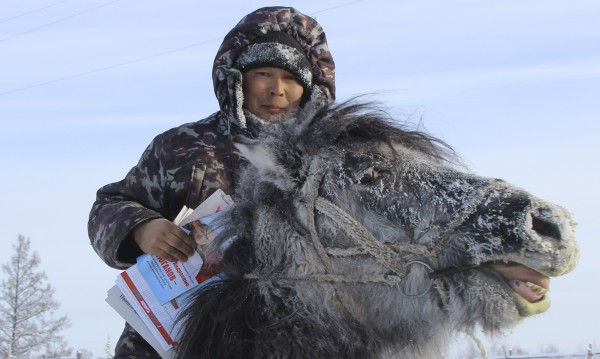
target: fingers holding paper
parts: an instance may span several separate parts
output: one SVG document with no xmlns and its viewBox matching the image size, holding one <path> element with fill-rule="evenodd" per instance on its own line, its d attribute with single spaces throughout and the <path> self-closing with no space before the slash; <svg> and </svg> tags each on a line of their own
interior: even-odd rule
<svg viewBox="0 0 600 359">
<path fill-rule="evenodd" d="M 169 261 L 186 261 L 188 257 L 194 254 L 196 244 L 192 238 L 180 228 L 168 220 L 163 218 L 159 218 L 143 222 L 134 229 L 133 238 L 143 252 L 153 255 L 159 256 Z"/>
</svg>

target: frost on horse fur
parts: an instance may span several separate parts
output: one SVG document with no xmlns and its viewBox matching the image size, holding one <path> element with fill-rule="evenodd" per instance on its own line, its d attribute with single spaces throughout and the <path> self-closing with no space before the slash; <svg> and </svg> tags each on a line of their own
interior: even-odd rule
<svg viewBox="0 0 600 359">
<path fill-rule="evenodd" d="M 234 235 L 238 238 L 225 252 L 221 268 L 227 278 L 199 293 L 184 314 L 186 322 L 178 349 L 179 358 L 322 358 L 439 357 L 451 333 L 481 328 L 490 334 L 512 326 L 524 318 L 544 311 L 549 307 L 548 289 L 550 278 L 573 270 L 578 254 L 572 230 L 574 224 L 566 211 L 502 181 L 457 171 L 449 162 L 440 142 L 418 132 L 405 131 L 392 124 L 382 113 L 363 104 L 349 103 L 302 113 L 286 123 L 269 126 L 259 139 L 236 138 L 236 146 L 250 163 L 238 180 L 235 208 L 224 218 L 222 239 Z"/>
</svg>

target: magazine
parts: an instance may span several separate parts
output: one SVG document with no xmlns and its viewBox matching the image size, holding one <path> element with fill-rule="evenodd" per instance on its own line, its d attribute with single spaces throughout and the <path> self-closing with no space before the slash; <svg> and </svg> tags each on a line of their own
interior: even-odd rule
<svg viewBox="0 0 600 359">
<path fill-rule="evenodd" d="M 160 257 L 147 254 L 139 256 L 136 264 L 121 273 L 116 280 L 116 285 L 109 290 L 106 301 L 147 341 L 152 345 L 163 358 L 171 358 L 173 354 L 173 347 L 176 343 L 181 325 L 176 319 L 192 294 L 202 287 L 221 278 L 217 272 L 219 258 L 206 258 L 211 254 L 205 251 L 209 243 L 220 231 L 212 222 L 226 209 L 233 205 L 232 199 L 221 190 L 217 190 L 196 209 L 192 210 L 184 206 L 174 222 L 198 241 L 200 239 L 196 253 L 185 262 L 170 262 Z M 224 242 L 228 245 L 233 239 Z M 196 231 L 202 231 L 200 237 Z"/>
</svg>

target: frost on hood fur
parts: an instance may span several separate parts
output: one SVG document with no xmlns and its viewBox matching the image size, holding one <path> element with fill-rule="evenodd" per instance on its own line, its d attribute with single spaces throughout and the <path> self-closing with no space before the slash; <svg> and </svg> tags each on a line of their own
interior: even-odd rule
<svg viewBox="0 0 600 359">
<path fill-rule="evenodd" d="M 335 65 L 329 50 L 325 34 L 322 27 L 312 18 L 291 7 L 266 7 L 257 10 L 245 16 L 225 37 L 216 55 L 213 66 L 213 82 L 215 93 L 221 109 L 226 116 L 229 125 L 234 124 L 242 128 L 246 128 L 246 117 L 243 110 L 242 72 L 233 67 L 243 49 L 257 38 L 271 32 L 283 32 L 288 34 L 296 40 L 304 50 L 309 61 L 313 77 L 312 84 L 309 89 L 309 101 L 325 103 L 333 102 L 335 98 Z"/>
</svg>

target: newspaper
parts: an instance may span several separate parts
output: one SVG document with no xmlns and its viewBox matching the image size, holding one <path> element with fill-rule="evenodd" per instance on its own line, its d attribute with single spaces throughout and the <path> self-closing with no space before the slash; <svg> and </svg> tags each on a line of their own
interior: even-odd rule
<svg viewBox="0 0 600 359">
<path fill-rule="evenodd" d="M 144 323 L 141 317 L 136 312 L 119 288 L 115 285 L 108 291 L 106 300 L 109 305 L 123 318 L 155 349 L 162 358 L 169 359 L 173 357 L 173 350 L 165 351 L 157 338 L 153 335 L 148 327 Z"/>
<path fill-rule="evenodd" d="M 106 301 L 147 341 L 152 345 L 163 358 L 172 358 L 173 348 L 177 341 L 182 323 L 176 320 L 192 294 L 205 285 L 220 279 L 215 270 L 219 258 L 206 258 L 207 254 L 204 251 L 219 229 L 211 225 L 221 211 L 233 205 L 231 198 L 219 189 L 194 210 L 184 207 L 173 222 L 196 238 L 196 231 L 205 231 L 198 238 L 207 239 L 204 243 L 199 243 L 197 252 L 185 262 L 169 262 L 160 257 L 147 254 L 138 257 L 137 263 L 120 274 L 116 280 L 116 285 L 109 290 Z M 231 243 L 232 239 L 225 243 Z"/>
</svg>

